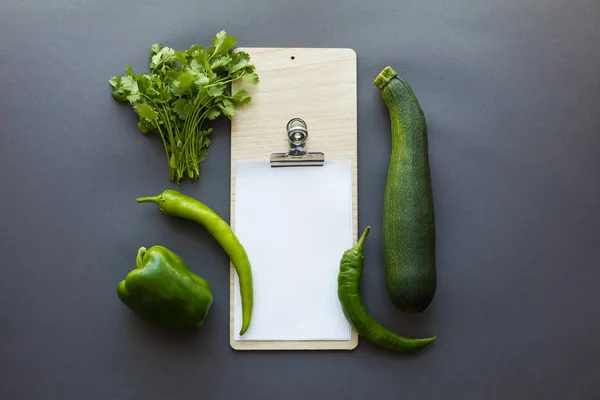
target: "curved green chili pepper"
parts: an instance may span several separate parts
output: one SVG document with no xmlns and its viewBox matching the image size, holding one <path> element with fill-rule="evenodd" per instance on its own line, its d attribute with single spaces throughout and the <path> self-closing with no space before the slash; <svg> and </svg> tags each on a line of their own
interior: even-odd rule
<svg viewBox="0 0 600 400">
<path fill-rule="evenodd" d="M 253 284 L 251 266 L 246 251 L 230 227 L 222 218 L 206 205 L 195 199 L 182 194 L 174 190 L 165 190 L 160 195 L 149 197 L 142 197 L 137 199 L 137 203 L 150 202 L 158 205 L 160 210 L 167 215 L 190 220 L 203 225 L 228 255 L 233 264 L 238 275 L 242 307 L 242 324 L 240 335 L 244 334 L 249 327 L 251 319 L 253 306 Z"/>
<path fill-rule="evenodd" d="M 362 274 L 364 259 L 362 247 L 370 230 L 368 225 L 355 246 L 345 251 L 341 260 L 338 278 L 338 297 L 341 303 L 344 314 L 358 334 L 374 344 L 378 345 L 391 350 L 402 351 L 418 350 L 435 341 L 436 337 L 422 338 L 413 338 L 400 335 L 384 327 L 369 315 L 360 296 L 360 279 Z"/>
</svg>

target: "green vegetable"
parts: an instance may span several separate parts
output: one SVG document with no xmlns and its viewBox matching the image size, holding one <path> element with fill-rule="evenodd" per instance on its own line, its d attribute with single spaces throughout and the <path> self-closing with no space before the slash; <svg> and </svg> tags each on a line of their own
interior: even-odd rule
<svg viewBox="0 0 600 400">
<path fill-rule="evenodd" d="M 136 259 L 136 269 L 129 272 L 125 279 L 119 283 L 117 290 L 118 296 L 123 303 L 141 317 L 163 327 L 174 330 L 187 331 L 197 329 L 203 325 L 213 301 L 213 297 L 209 283 L 191 271 L 180 257 L 165 247 L 161 246 L 154 246 L 148 249 L 141 247 L 138 252 Z"/>
<path fill-rule="evenodd" d="M 338 297 L 341 303 L 344 314 L 353 327 L 360 335 L 373 344 L 395 351 L 409 351 L 421 349 L 436 340 L 436 337 L 422 338 L 414 338 L 401 335 L 386 328 L 368 314 L 360 294 L 360 280 L 362 275 L 364 260 L 362 248 L 370 230 L 368 225 L 355 246 L 344 252 L 340 264 L 338 279 Z"/>
<path fill-rule="evenodd" d="M 228 255 L 234 266 L 238 276 L 242 306 L 242 324 L 240 335 L 244 334 L 250 325 L 253 306 L 253 283 L 251 267 L 246 251 L 228 224 L 217 214 L 207 206 L 199 201 L 173 190 L 165 190 L 161 194 L 151 197 L 142 197 L 137 199 L 138 203 L 150 202 L 158 205 L 160 210 L 167 215 L 190 220 L 203 225 L 212 236 L 220 245 Z"/>
<path fill-rule="evenodd" d="M 162 140 L 169 168 L 169 179 L 178 183 L 187 176 L 191 179 L 198 179 L 200 175 L 199 164 L 205 160 L 211 141 L 209 137 L 212 130 L 208 121 L 224 116 L 231 119 L 235 116 L 236 108 L 250 102 L 251 98 L 245 89 L 241 89 L 232 95 L 227 88 L 231 82 L 241 79 L 252 84 L 257 84 L 259 79 L 247 53 L 241 51 L 235 52 L 230 51 L 236 43 L 236 38 L 221 31 L 212 38 L 213 45 L 206 49 L 199 45 L 194 45 L 182 52 L 159 44 L 152 44 L 149 65 L 150 73 L 134 74 L 131 66 L 127 65 L 126 74 L 111 78 L 109 82 L 113 88 L 112 97 L 118 101 L 130 103 L 139 117 L 138 127 L 142 133 L 156 133 Z"/>
<path fill-rule="evenodd" d="M 380 89 L 382 97 L 388 109 L 391 122 L 391 155 L 384 197 L 383 222 L 383 249 L 385 274 L 387 290 L 394 304 L 403 311 L 409 313 L 419 313 L 427 308 L 435 296 L 437 281 L 436 272 L 434 207 L 428 153 L 427 127 L 422 109 L 410 85 L 391 68 L 387 66 L 377 77 L 374 82 L 375 86 Z"/>
</svg>

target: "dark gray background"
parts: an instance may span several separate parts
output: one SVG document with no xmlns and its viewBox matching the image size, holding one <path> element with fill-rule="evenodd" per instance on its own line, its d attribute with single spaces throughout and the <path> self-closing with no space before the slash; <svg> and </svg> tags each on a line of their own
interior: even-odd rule
<svg viewBox="0 0 600 400">
<path fill-rule="evenodd" d="M 0 399 L 155 399 L 178 398 L 217 399 L 318 399 L 600 399 L 600 310 L 598 299 L 600 276 L 600 176 L 600 4 L 597 0 L 507 1 L 325 1 L 318 3 L 283 1 L 167 1 L 3 0 L 0 13 L 0 233 L 0 376 Z M 369 311 L 387 326 L 410 335 L 437 335 L 438 341 L 426 351 L 412 355 L 386 353 L 363 340 L 354 352 L 235 352 L 228 346 L 228 259 L 202 228 L 160 215 L 156 208 L 135 204 L 136 196 L 156 194 L 169 186 L 162 146 L 139 133 L 133 111 L 111 99 L 108 78 L 123 72 L 128 62 L 138 71 L 145 71 L 150 43 L 161 42 L 182 50 L 195 43 L 205 44 L 221 28 L 238 37 L 240 46 L 352 47 L 358 53 L 359 177 L 359 227 L 374 227 L 367 246 L 363 293 Z M 384 288 L 380 230 L 384 186 L 390 147 L 388 116 L 372 80 L 385 65 L 392 65 L 411 83 L 425 111 L 429 127 L 432 173 L 437 219 L 439 287 L 433 304 L 423 315 L 408 317 L 392 307 Z M 137 247 L 164 244 L 178 253 L 212 284 L 215 302 L 203 331 L 192 337 L 174 337 L 139 321 L 120 303 L 115 293 L 117 284 L 133 266 Z M 229 122 L 219 123 L 200 181 L 183 184 L 181 190 L 204 201 L 229 221 Z"/>
</svg>

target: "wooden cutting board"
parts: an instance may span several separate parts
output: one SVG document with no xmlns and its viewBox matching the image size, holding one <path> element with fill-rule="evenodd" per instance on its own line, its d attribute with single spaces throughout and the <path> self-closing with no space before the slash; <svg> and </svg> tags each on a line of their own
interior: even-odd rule
<svg viewBox="0 0 600 400">
<path fill-rule="evenodd" d="M 357 114 L 356 53 L 350 49 L 308 48 L 239 48 L 249 54 L 261 81 L 255 86 L 242 82 L 234 82 L 233 92 L 243 87 L 248 90 L 252 98 L 252 103 L 239 109 L 231 124 L 231 227 L 236 230 L 236 163 L 240 160 L 262 160 L 267 162 L 273 152 L 286 152 L 289 148 L 285 128 L 289 120 L 296 117 L 302 118 L 307 122 L 309 134 L 308 151 L 325 152 L 325 160 L 347 160 L 351 163 L 352 219 L 352 241 L 356 242 L 358 234 L 357 193 Z M 352 329 L 349 340 L 244 340 L 236 337 L 235 320 L 242 311 L 235 307 L 236 274 L 232 264 L 230 274 L 230 345 L 238 350 L 321 350 L 332 349 L 345 350 L 356 348 L 359 335 Z M 255 310 L 262 306 L 255 301 Z"/>
</svg>

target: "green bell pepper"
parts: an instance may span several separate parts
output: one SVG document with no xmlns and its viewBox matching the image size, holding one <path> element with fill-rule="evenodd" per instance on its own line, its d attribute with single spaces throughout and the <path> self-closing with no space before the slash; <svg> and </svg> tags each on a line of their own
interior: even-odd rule
<svg viewBox="0 0 600 400">
<path fill-rule="evenodd" d="M 125 279 L 118 284 L 117 293 L 120 300 L 142 318 L 171 330 L 186 331 L 197 329 L 203 325 L 213 301 L 213 297 L 209 283 L 201 277 L 194 274 L 179 256 L 163 246 L 154 246 L 148 249 L 141 247 L 138 252 L 136 259 L 136 269 L 128 273 Z"/>
</svg>

